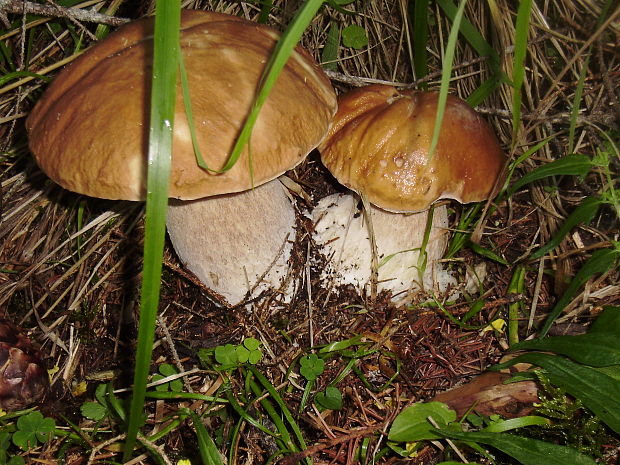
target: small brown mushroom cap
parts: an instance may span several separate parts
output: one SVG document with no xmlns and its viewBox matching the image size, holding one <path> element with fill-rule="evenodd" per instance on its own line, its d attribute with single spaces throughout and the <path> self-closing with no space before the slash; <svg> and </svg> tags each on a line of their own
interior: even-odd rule
<svg viewBox="0 0 620 465">
<path fill-rule="evenodd" d="M 48 176 L 66 189 L 92 196 L 113 199 L 141 200 L 145 198 L 152 47 L 153 18 L 146 18 L 124 26 L 90 49 L 61 72 L 37 104 L 27 121 L 31 150 L 38 164 Z M 250 177 L 248 148 L 232 169 L 222 174 L 209 173 L 197 166 L 180 85 L 177 90 L 170 189 L 170 197 L 189 199 L 242 191 L 269 181 L 297 165 L 325 136 L 336 107 L 336 97 L 331 84 L 314 60 L 299 46 L 288 61 L 263 108 L 254 129 L 250 143 L 253 178 Z M 188 76 L 196 135 L 205 161 L 213 169 L 220 169 L 226 162 L 252 104 L 264 68 L 279 36 L 270 28 L 234 16 L 202 11 L 184 11 L 182 15 L 180 43 Z"/>
<path fill-rule="evenodd" d="M 487 123 L 467 103 L 453 96 L 448 97 L 438 143 L 432 159 L 428 160 L 437 109 L 438 93 L 401 90 L 385 85 L 371 85 L 343 94 L 339 99 L 339 108 L 328 136 L 320 145 L 322 161 L 340 183 L 359 193 L 364 193 L 372 204 L 389 211 L 410 212 L 425 210 L 435 201 L 441 198 L 455 199 L 463 203 L 485 200 L 490 196 L 506 160 L 495 136 Z"/>
</svg>

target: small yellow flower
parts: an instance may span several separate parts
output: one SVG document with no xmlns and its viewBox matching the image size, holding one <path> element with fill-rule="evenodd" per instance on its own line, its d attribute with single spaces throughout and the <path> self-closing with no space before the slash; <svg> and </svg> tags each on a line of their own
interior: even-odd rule
<svg viewBox="0 0 620 465">
<path fill-rule="evenodd" d="M 490 331 L 495 331 L 501 334 L 503 333 L 506 326 L 506 321 L 503 319 L 499 318 L 494 320 L 481 331 L 483 333 Z"/>
<path fill-rule="evenodd" d="M 77 383 L 73 386 L 72 393 L 73 396 L 76 397 L 83 395 L 86 392 L 87 388 L 87 383 L 86 381 L 82 381 L 78 383 Z"/>
</svg>

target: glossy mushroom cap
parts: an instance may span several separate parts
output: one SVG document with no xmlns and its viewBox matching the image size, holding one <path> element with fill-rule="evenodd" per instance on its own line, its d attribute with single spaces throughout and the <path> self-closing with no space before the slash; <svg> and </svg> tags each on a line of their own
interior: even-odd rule
<svg viewBox="0 0 620 465">
<path fill-rule="evenodd" d="M 90 49 L 61 72 L 35 107 L 27 121 L 31 150 L 41 168 L 56 182 L 67 189 L 92 196 L 113 199 L 143 200 L 145 196 L 153 22 L 153 18 L 145 18 L 122 27 Z M 188 76 L 196 135 L 203 155 L 210 168 L 217 170 L 225 164 L 252 104 L 262 72 L 279 36 L 273 29 L 234 16 L 200 11 L 183 11 L 181 23 L 181 47 Z M 267 182 L 297 165 L 325 136 L 336 107 L 335 92 L 320 68 L 304 50 L 298 46 L 287 63 L 262 110 L 250 142 L 254 186 Z M 190 199 L 251 189 L 247 148 L 235 167 L 223 174 L 208 173 L 197 166 L 179 83 L 177 94 L 170 190 L 170 197 Z"/>
<path fill-rule="evenodd" d="M 495 136 L 486 122 L 466 103 L 455 97 L 448 97 L 438 144 L 431 160 L 428 159 L 437 109 L 438 93 L 401 90 L 386 85 L 373 85 L 354 90 L 339 97 L 339 108 L 328 136 L 320 145 L 322 161 L 340 183 L 359 193 L 365 193 L 371 203 L 386 210 L 396 212 L 411 212 L 425 210 L 435 201 L 441 198 L 455 199 L 463 203 L 485 200 L 490 196 L 506 160 Z"/>
</svg>

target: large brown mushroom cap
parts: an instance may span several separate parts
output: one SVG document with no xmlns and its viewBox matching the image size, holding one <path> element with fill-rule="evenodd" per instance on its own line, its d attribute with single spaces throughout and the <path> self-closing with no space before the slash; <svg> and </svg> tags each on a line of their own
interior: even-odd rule
<svg viewBox="0 0 620 465">
<path fill-rule="evenodd" d="M 142 200 L 145 196 L 153 19 L 147 18 L 126 25 L 92 48 L 61 72 L 36 106 L 27 121 L 31 149 L 40 167 L 56 182 L 67 189 L 92 196 L 113 199 Z M 177 90 L 170 197 L 189 199 L 245 190 L 271 180 L 297 165 L 325 136 L 336 106 L 333 88 L 314 60 L 298 47 L 289 60 L 261 111 L 250 142 L 253 179 L 248 168 L 248 149 L 230 171 L 219 175 L 206 172 L 197 166 L 184 107 L 180 85 Z M 219 169 L 225 164 L 241 127 L 250 109 L 262 72 L 279 35 L 270 28 L 234 16 L 198 11 L 184 11 L 181 23 L 181 45 L 188 76 L 196 132 L 203 156 L 210 168 Z"/>
<path fill-rule="evenodd" d="M 373 85 L 354 90 L 340 97 L 338 111 L 328 136 L 319 147 L 323 162 L 339 182 L 359 193 L 364 193 L 372 203 L 386 210 L 397 212 L 408 212 L 425 210 L 435 201 L 441 198 L 450 198 L 465 203 L 484 200 L 490 196 L 505 160 L 496 138 L 486 122 L 464 102 L 455 97 L 448 97 L 438 144 L 430 163 L 428 157 L 436 117 L 438 93 L 400 90 L 384 85 Z"/>
</svg>

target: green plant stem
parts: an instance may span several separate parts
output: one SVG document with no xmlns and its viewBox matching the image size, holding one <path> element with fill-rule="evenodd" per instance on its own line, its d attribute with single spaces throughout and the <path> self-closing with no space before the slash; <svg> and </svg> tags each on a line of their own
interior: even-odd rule
<svg viewBox="0 0 620 465">
<path fill-rule="evenodd" d="M 517 135 L 521 118 L 521 90 L 523 85 L 525 74 L 525 60 L 527 53 L 528 37 L 529 25 L 532 7 L 532 0 L 522 0 L 519 5 L 515 29 L 516 29 L 515 48 L 514 55 L 512 79 L 513 83 L 513 112 L 512 131 L 513 133 L 512 146 L 516 146 L 517 142 Z"/>
<path fill-rule="evenodd" d="M 428 154 L 428 161 L 432 160 L 436 148 L 438 143 L 448 95 L 450 79 L 457 40 L 461 22 L 464 10 L 467 0 L 461 0 L 453 21 L 453 24 L 449 36 L 448 41 L 443 59 L 442 70 L 441 83 L 438 100 L 434 130 Z"/>
<path fill-rule="evenodd" d="M 245 123 L 233 148 L 230 158 L 221 171 L 229 170 L 236 162 L 240 156 L 243 149 L 249 142 L 252 130 L 257 120 L 260 111 L 285 64 L 301 37 L 304 31 L 313 19 L 317 11 L 323 4 L 325 0 L 306 0 L 298 10 L 290 25 L 282 35 L 269 59 L 265 68 L 258 93 L 251 111 L 247 118 Z M 252 172 L 251 157 L 249 157 L 249 167 L 252 179 Z"/>
<path fill-rule="evenodd" d="M 519 342 L 518 326 L 519 316 L 519 310 L 522 305 L 523 304 L 519 301 L 509 304 L 508 317 L 508 334 L 509 344 L 512 345 Z M 508 287 L 508 294 L 520 294 L 524 292 L 525 288 L 525 267 L 522 265 L 518 265 L 515 269 L 514 273 Z"/>
<path fill-rule="evenodd" d="M 123 460 L 127 461 L 131 456 L 142 421 L 147 379 L 149 372 L 159 299 L 168 194 L 168 190 L 174 118 L 179 39 L 180 31 L 180 0 L 159 0 L 156 6 L 152 84 L 151 95 L 148 165 L 143 276 L 141 295 L 140 316 L 133 391 L 126 440 L 123 453 Z"/>
</svg>

